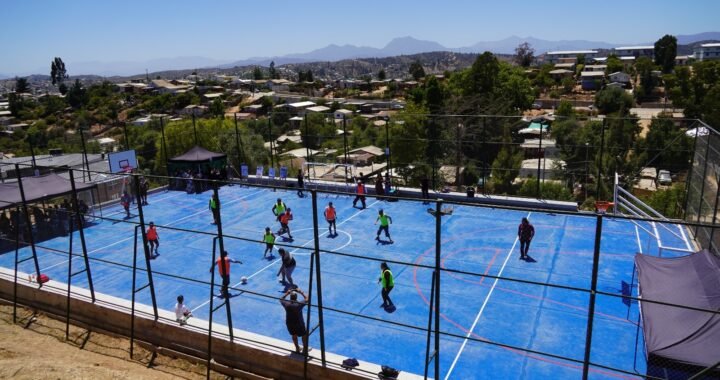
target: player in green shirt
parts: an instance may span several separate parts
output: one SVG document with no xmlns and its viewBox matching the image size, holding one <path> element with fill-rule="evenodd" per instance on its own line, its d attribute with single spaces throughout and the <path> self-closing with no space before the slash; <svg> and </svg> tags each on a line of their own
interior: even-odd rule
<svg viewBox="0 0 720 380">
<path fill-rule="evenodd" d="M 394 243 L 390 236 L 389 229 L 389 225 L 392 224 L 392 219 L 389 215 L 385 214 L 383 210 L 381 209 L 377 218 L 374 224 L 380 222 L 380 226 L 377 232 L 375 240 L 380 240 L 380 235 L 383 230 L 385 235 L 388 239 L 390 243 Z"/>
</svg>

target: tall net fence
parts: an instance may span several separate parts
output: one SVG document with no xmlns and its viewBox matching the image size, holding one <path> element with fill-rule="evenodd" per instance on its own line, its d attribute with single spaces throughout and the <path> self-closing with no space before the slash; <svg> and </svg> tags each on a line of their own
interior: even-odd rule
<svg viewBox="0 0 720 380">
<path fill-rule="evenodd" d="M 717 224 L 718 202 L 720 198 L 719 185 L 720 179 L 720 133 L 703 123 L 699 128 L 698 136 L 695 142 L 695 152 L 692 158 L 692 167 L 687 183 L 687 196 L 685 220 L 710 224 Z M 696 227 L 694 231 L 695 237 L 701 244 L 718 254 L 720 247 L 720 237 L 712 228 Z"/>
<path fill-rule="evenodd" d="M 441 209 L 455 208 L 457 218 L 489 214 L 489 223 L 516 223 L 517 215 L 493 214 L 498 211 L 545 214 L 536 210 L 500 206 L 493 209 L 464 201 L 433 200 L 430 205 L 437 211 L 420 230 L 416 231 L 413 239 L 425 239 L 430 247 L 422 253 L 399 250 L 378 255 L 358 250 L 358 246 L 331 248 L 325 236 L 325 226 L 315 218 L 308 227 L 314 237 L 303 244 L 282 240 L 277 245 L 293 252 L 305 272 L 309 302 L 306 318 L 311 338 L 320 348 L 308 354 L 324 365 L 330 362 L 325 353 L 337 350 L 350 354 L 353 350 L 338 343 L 348 339 L 349 330 L 369 340 L 392 336 L 397 345 L 408 348 L 406 355 L 392 355 L 399 369 L 441 379 L 468 374 L 493 376 L 499 369 L 497 362 L 510 363 L 516 360 L 550 364 L 541 368 L 554 376 L 592 378 L 675 378 L 668 373 L 680 373 L 687 377 L 705 370 L 716 377 L 713 367 L 703 368 L 651 355 L 642 339 L 643 320 L 639 303 L 692 311 L 699 319 L 718 318 L 718 310 L 639 297 L 635 267 L 625 267 L 631 277 L 621 284 L 613 275 L 619 255 L 624 254 L 614 243 L 618 236 L 637 226 L 643 227 L 657 220 L 597 214 L 582 214 L 558 211 L 552 215 L 538 216 L 537 224 L 550 226 L 557 215 L 575 219 L 572 229 L 584 231 L 571 251 L 586 254 L 580 262 L 563 261 L 570 253 L 558 256 L 554 272 L 520 273 L 489 272 L 471 264 L 471 256 L 487 247 L 469 247 L 459 244 L 470 237 L 443 233 Z M 219 277 L 205 273 L 224 246 L 232 252 L 258 252 L 265 244 L 254 229 L 241 223 L 244 216 L 220 211 L 234 202 L 244 202 L 231 192 L 220 196 L 216 230 L 200 230 L 181 222 L 198 218 L 195 214 L 157 225 L 162 234 L 174 233 L 186 250 L 197 250 L 195 265 L 202 267 L 204 275 L 189 275 L 183 266 L 152 267 L 146 234 L 147 219 L 126 218 L 118 210 L 89 219 L 74 201 L 85 194 L 73 190 L 56 197 L 10 204 L 11 229 L 3 230 L 4 259 L 26 247 L 45 254 L 35 260 L 50 262 L 62 273 L 73 273 L 72 268 L 102 268 L 105 277 L 114 279 L 112 283 L 68 276 L 63 281 L 85 288 L 94 286 L 94 291 L 133 300 L 131 313 L 135 318 L 135 302 L 154 306 L 156 319 L 174 323 L 167 315 L 158 317 L 158 308 L 168 308 L 168 300 L 152 288 L 140 289 L 143 280 L 167 288 L 200 289 L 209 296 L 194 312 L 214 322 L 253 332 L 259 327 L 237 311 L 264 309 L 269 301 L 277 302 L 277 291 L 255 291 L 231 283 L 228 290 L 245 295 L 241 298 L 219 301 L 215 296 L 222 288 Z M 404 319 L 380 318 L 365 308 L 358 308 L 353 292 L 361 293 L 366 285 L 354 279 L 352 274 L 335 272 L 339 268 L 352 268 L 353 273 L 376 271 L 380 262 L 388 263 L 396 273 L 407 272 L 414 281 L 405 285 L 419 293 Z M 460 322 L 452 314 L 452 310 L 466 309 L 481 288 L 504 295 L 500 303 L 507 316 L 490 326 L 476 325 L 486 306 L 471 311 L 471 320 Z M 113 243 L 102 240 L 86 242 L 90 248 L 80 247 L 68 237 L 96 226 L 134 232 L 135 249 L 109 252 Z M 312 190 L 310 196 L 297 200 L 315 216 L 323 216 L 323 206 L 317 202 L 352 196 L 345 192 Z M 528 305 L 544 307 L 535 317 L 543 323 L 530 339 L 507 333 L 524 324 Z M 659 244 L 637 227 L 638 252 L 653 255 Z M 675 227 L 706 230 L 711 237 L 717 228 L 706 220 L 669 223 Z M 41 274 L 37 266 L 33 267 L 26 248 L 22 257 L 15 257 L 16 272 Z M 288 188 L 268 182 L 245 184 L 244 190 L 255 192 L 280 192 Z M 60 204 L 59 219 L 68 221 L 52 236 L 42 236 L 47 230 L 42 223 L 53 223 L 54 204 Z M 357 348 L 372 361 L 386 361 L 375 347 Z M 464 351 L 478 365 L 464 373 L 458 360 Z M 234 184 L 223 181 L 207 181 L 207 188 L 217 197 L 219 186 Z M 347 276 L 343 287 L 327 286 L 329 277 Z M 140 174 L 119 175 L 135 188 Z M 133 215 L 143 215 L 143 201 L 129 207 Z M 117 283 L 132 278 L 132 289 L 119 289 Z M 155 183 L 169 182 L 173 178 L 147 175 Z M 223 333 L 201 324 L 194 327 L 215 335 Z M 236 343 L 269 344 L 236 336 Z M 400 198 L 412 206 L 425 200 L 414 198 Z M 280 320 L 282 316 L 268 313 L 270 322 Z M 240 226 L 230 234 L 222 230 L 231 226 Z M 273 330 L 263 324 L 258 334 Z M 206 349 L 208 361 L 213 357 L 211 346 Z M 82 178 L 81 170 L 74 170 L 74 179 Z M 522 377 L 522 372 L 510 372 L 507 376 Z M 68 287 L 68 296 L 78 296 Z M 618 303 L 627 307 L 617 312 Z M 94 171 L 93 175 L 114 174 Z M 233 329 L 226 337 L 233 340 Z"/>
</svg>

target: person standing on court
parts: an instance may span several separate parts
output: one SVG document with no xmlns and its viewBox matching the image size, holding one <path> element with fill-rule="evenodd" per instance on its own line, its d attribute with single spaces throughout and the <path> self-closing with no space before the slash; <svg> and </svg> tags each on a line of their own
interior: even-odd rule
<svg viewBox="0 0 720 380">
<path fill-rule="evenodd" d="M 146 233 L 146 236 L 148 241 L 150 257 L 153 259 L 160 255 L 158 251 L 159 245 L 159 236 L 153 221 L 149 222 L 149 227 Z M 154 253 L 153 251 L 154 248 Z"/>
<path fill-rule="evenodd" d="M 383 178 L 382 176 L 379 172 L 375 180 L 375 188 L 376 196 L 378 200 L 382 200 L 384 194 L 385 194 L 383 186 Z"/>
<path fill-rule="evenodd" d="M 524 260 L 528 258 L 528 252 L 531 240 L 533 239 L 535 232 L 533 225 L 529 223 L 528 219 L 524 216 L 518 228 L 518 238 L 520 242 L 520 251 L 521 255 L 520 259 Z"/>
<path fill-rule="evenodd" d="M 139 185 L 140 190 L 141 202 L 142 205 L 149 205 L 147 201 L 148 194 L 149 188 L 149 183 L 145 177 L 141 175 Z"/>
<path fill-rule="evenodd" d="M 225 298 L 229 298 L 230 274 L 230 264 L 235 263 L 242 264 L 242 262 L 238 260 L 234 260 L 228 257 L 227 251 L 221 251 L 221 255 L 219 259 L 217 259 L 215 263 L 213 263 L 209 271 L 212 272 L 215 266 L 218 265 L 218 271 L 222 279 L 221 297 Z"/>
<path fill-rule="evenodd" d="M 304 187 L 304 176 L 301 168 L 298 170 L 297 181 L 297 188 L 298 186 L 297 194 L 300 198 L 304 197 L 303 191 Z"/>
<path fill-rule="evenodd" d="M 392 224 L 392 219 L 389 215 L 385 214 L 383 210 L 381 209 L 378 214 L 375 224 L 380 222 L 380 226 L 377 231 L 376 238 L 375 240 L 379 240 L 380 235 L 383 230 L 385 235 L 388 239 L 390 243 L 394 243 L 390 236 L 389 229 L 389 225 Z"/>
<path fill-rule="evenodd" d="M 282 278 L 279 282 L 284 284 L 295 285 L 292 278 L 292 274 L 295 269 L 296 265 L 296 261 L 290 252 L 281 247 L 278 251 L 281 257 L 281 266 L 276 276 L 282 275 Z"/>
<path fill-rule="evenodd" d="M 424 200 L 423 204 L 427 204 L 429 201 L 429 180 L 425 174 L 421 180 L 421 189 L 422 199 Z"/>
<path fill-rule="evenodd" d="M 386 262 L 382 262 L 380 266 L 381 266 L 381 275 L 378 281 L 382 286 L 381 294 L 383 301 L 382 307 L 386 308 L 394 306 L 389 296 L 389 294 L 392 290 L 394 286 L 394 278 L 392 273 L 389 267 Z"/>
<path fill-rule="evenodd" d="M 366 202 L 365 197 L 366 191 L 365 186 L 362 181 L 358 180 L 356 190 L 356 196 L 354 200 L 353 201 L 353 207 L 356 207 L 357 202 L 360 201 L 362 204 L 362 209 L 366 209 Z"/>
<path fill-rule="evenodd" d="M 268 253 L 270 254 L 269 257 L 273 257 L 273 253 L 272 253 L 274 245 L 275 239 L 276 239 L 275 234 L 272 233 L 270 227 L 266 227 L 265 232 L 263 238 L 264 243 L 265 241 L 266 247 L 264 253 L 263 258 L 266 258 Z"/>
<path fill-rule="evenodd" d="M 279 221 L 281 226 L 279 231 L 277 232 L 278 236 L 282 235 L 287 232 L 288 236 L 288 238 L 292 240 L 293 238 L 291 234 L 290 228 L 289 225 L 289 221 L 293 220 L 293 216 L 290 208 L 287 208 L 284 213 L 279 216 Z"/>
<path fill-rule="evenodd" d="M 307 296 L 298 288 L 294 289 L 290 289 L 284 293 L 280 300 L 281 304 L 285 310 L 286 314 L 286 325 L 288 332 L 291 336 L 297 353 L 301 353 L 302 351 L 298 343 L 298 336 L 302 337 L 303 346 L 303 350 L 309 350 L 308 343 L 308 335 L 303 316 L 302 310 L 307 303 Z M 298 301 L 297 293 L 303 297 L 303 301 Z M 290 295 L 290 300 L 285 299 Z"/>
<path fill-rule="evenodd" d="M 277 221 L 280 221 L 280 217 L 285 211 L 287 207 L 281 199 L 282 198 L 278 198 L 276 204 L 272 207 L 272 211 L 275 216 Z"/>
<path fill-rule="evenodd" d="M 329 236 L 337 236 L 336 224 L 336 220 L 337 218 L 336 214 L 336 210 L 331 202 L 330 201 L 324 212 L 325 219 L 328 223 Z"/>
<path fill-rule="evenodd" d="M 213 194 L 209 202 L 209 208 L 212 213 L 213 217 L 213 220 L 212 224 L 218 224 L 219 218 L 219 212 L 220 202 L 218 198 L 217 198 L 215 194 Z"/>
<path fill-rule="evenodd" d="M 126 218 L 130 218 L 130 214 L 129 207 L 132 200 L 130 196 L 127 191 L 124 191 L 122 196 L 121 199 L 121 205 L 122 205 L 124 209 L 126 214 Z M 66 209 L 69 210 L 69 208 Z"/>
</svg>

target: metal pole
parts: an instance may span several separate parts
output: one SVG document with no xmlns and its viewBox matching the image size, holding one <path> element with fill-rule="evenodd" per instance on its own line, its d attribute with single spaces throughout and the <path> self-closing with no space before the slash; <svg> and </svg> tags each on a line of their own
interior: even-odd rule
<svg viewBox="0 0 720 380">
<path fill-rule="evenodd" d="M 720 176 L 716 175 L 716 184 L 718 184 L 715 199 L 715 203 L 713 209 L 712 227 L 709 238 L 708 248 L 712 253 L 713 249 L 713 240 L 716 228 L 718 207 L 720 199 Z"/>
<path fill-rule="evenodd" d="M 209 308 L 208 335 L 207 362 L 206 360 L 206 378 L 209 379 L 210 378 L 212 355 L 212 332 L 213 316 L 215 308 L 214 307 L 214 300 L 215 296 L 214 292 L 215 282 L 215 273 L 214 268 L 216 261 L 216 243 L 217 237 L 213 238 L 212 260 L 212 264 L 210 272 L 211 274 L 211 279 Z"/>
<path fill-rule="evenodd" d="M 15 164 L 15 170 L 17 175 L 19 190 L 21 197 L 22 205 L 26 220 L 26 226 L 30 242 L 32 255 L 36 272 L 37 279 L 41 274 L 34 241 L 34 237 L 32 231 L 32 226 L 29 211 L 22 181 L 22 177 L 20 173 L 19 164 Z M 40 283 L 40 287 L 42 287 L 42 283 Z"/>
<path fill-rule="evenodd" d="M 688 176 L 686 182 L 686 187 L 685 198 L 683 203 L 685 207 L 684 206 L 683 213 L 683 219 L 685 219 L 687 215 L 687 211 L 688 207 L 689 199 L 690 188 L 692 177 L 694 170 L 693 170 L 697 146 L 697 142 L 700 136 L 698 135 L 699 129 L 696 129 L 696 132 L 693 144 L 692 157 L 689 163 Z"/>
<path fill-rule="evenodd" d="M 218 192 L 218 186 L 213 186 L 213 194 L 217 202 L 217 219 L 216 223 L 218 236 L 219 247 L 222 257 L 222 252 L 224 252 L 224 244 L 222 228 L 221 204 Z M 228 296 L 225 300 L 226 312 L 230 338 L 231 342 L 234 340 L 232 320 L 231 312 L 230 307 L 230 298 L 228 293 Z"/>
<path fill-rule="evenodd" d="M 321 356 L 322 365 L 325 366 L 326 362 L 325 349 L 324 321 L 323 316 L 322 286 L 321 277 L 319 236 L 318 215 L 319 210 L 317 206 L 317 193 L 315 189 L 311 191 L 312 196 L 314 239 L 314 247 L 315 249 L 313 253 L 317 280 L 317 287 L 318 291 L 317 296 L 318 314 L 320 334 Z"/>
<path fill-rule="evenodd" d="M 34 145 L 32 141 L 32 139 L 28 134 L 27 138 L 27 142 L 28 141 L 31 153 L 33 172 L 36 167 L 36 159 L 34 151 Z"/>
<path fill-rule="evenodd" d="M 305 137 L 304 135 L 303 142 L 304 143 L 306 150 L 306 157 L 305 161 L 307 162 L 310 158 L 309 147 L 309 134 L 308 136 L 309 130 L 308 123 L 307 114 L 305 114 L 304 117 Z"/>
<path fill-rule="evenodd" d="M 125 146 L 126 150 L 130 150 L 130 143 L 127 130 L 127 125 L 125 122 L 123 125 L 123 129 L 125 140 Z"/>
<path fill-rule="evenodd" d="M 241 155 L 242 149 L 240 141 L 238 123 L 237 117 L 237 113 L 235 113 L 234 116 L 234 124 L 235 130 L 236 146 L 238 151 L 237 158 L 237 167 L 239 168 L 242 163 Z"/>
<path fill-rule="evenodd" d="M 390 120 L 389 117 L 385 120 L 386 142 L 386 149 L 385 153 L 386 157 L 386 165 L 388 173 L 392 172 L 391 171 L 390 150 L 389 129 L 389 124 Z"/>
<path fill-rule="evenodd" d="M 348 159 L 348 152 L 347 134 L 346 123 L 346 118 L 344 114 L 343 117 L 343 124 L 342 122 L 343 130 L 343 137 L 344 157 L 344 162 L 345 164 L 349 164 Z"/>
<path fill-rule="evenodd" d="M 133 358 L 134 346 L 134 332 L 135 310 L 136 289 L 137 267 L 137 241 L 138 229 L 142 227 L 136 225 L 134 233 L 133 256 L 132 284 L 131 305 L 131 313 L 130 350 L 129 354 L 131 359 Z"/>
<path fill-rule="evenodd" d="M 602 169 L 603 165 L 602 160 L 603 160 L 605 144 L 605 140 L 604 135 L 605 137 L 606 122 L 607 118 L 602 120 L 601 135 L 601 139 L 600 152 L 598 162 L 598 174 L 596 179 L 597 183 L 596 190 L 596 200 L 601 200 L 601 187 Z"/>
<path fill-rule="evenodd" d="M 482 157 L 483 155 L 482 161 L 483 165 L 482 169 L 483 187 L 483 194 L 486 194 L 487 182 L 486 184 L 487 157 L 486 146 L 485 148 L 486 142 L 486 118 L 482 118 L 482 138 L 481 143 Z"/>
<path fill-rule="evenodd" d="M 586 335 L 585 351 L 583 365 L 583 379 L 586 380 L 588 377 L 591 350 L 594 315 L 596 296 L 599 261 L 603 218 L 602 214 L 598 214 L 596 217 L 596 226 L 594 247 L 592 272 L 591 289 L 589 302 Z"/>
<path fill-rule="evenodd" d="M 701 179 L 702 184 L 700 193 L 699 198 L 699 202 L 696 222 L 699 223 L 702 216 L 702 205 L 704 197 L 705 187 L 706 182 L 705 179 L 707 175 L 708 164 L 708 160 L 710 148 L 710 141 L 711 135 L 708 135 L 708 140 L 705 153 L 703 173 Z M 695 236 L 697 236 L 700 227 L 696 225 L 695 230 Z"/>
<path fill-rule="evenodd" d="M 428 371 L 430 356 L 430 346 L 432 327 L 433 316 L 434 310 L 434 296 L 436 276 L 436 271 L 433 271 L 432 275 L 431 286 L 431 291 L 429 305 L 427 334 L 426 349 L 424 372 L 424 379 L 427 380 L 428 376 Z M 432 357 L 434 358 L 435 354 L 433 353 Z"/>
<path fill-rule="evenodd" d="M 20 231 L 18 227 L 20 220 L 20 211 L 19 207 L 16 207 L 15 222 L 15 238 L 16 242 L 15 249 L 14 274 L 13 289 L 13 323 L 16 323 L 17 315 L 17 301 L 18 271 L 18 267 L 20 243 Z"/>
<path fill-rule="evenodd" d="M 589 144 L 587 141 L 585 144 L 586 149 L 585 150 L 585 172 L 584 195 L 584 199 L 587 199 L 587 189 L 589 178 L 588 180 L 589 166 L 588 156 L 589 148 Z"/>
<path fill-rule="evenodd" d="M 268 121 L 267 125 L 268 129 L 268 138 L 270 145 L 270 154 L 271 166 L 269 167 L 274 167 L 274 155 L 273 150 L 274 152 L 274 146 L 272 138 L 271 121 L 271 115 L 268 115 Z"/>
<path fill-rule="evenodd" d="M 439 365 L 440 361 L 440 288 L 441 252 L 441 218 L 443 199 L 438 199 L 436 203 L 435 244 L 435 306 L 435 325 L 434 348 L 435 352 L 434 371 L 434 379 L 440 379 L 440 369 Z"/>
<path fill-rule="evenodd" d="M 461 191 L 462 181 L 460 173 L 461 166 L 462 162 L 461 141 L 461 130 L 463 126 L 459 123 L 456 129 L 457 144 L 456 159 L 456 183 L 457 191 Z"/>
<path fill-rule="evenodd" d="M 167 153 L 166 140 L 165 134 L 164 131 L 164 118 L 162 117 L 161 116 L 160 121 L 162 143 L 163 155 L 165 159 L 166 173 L 167 177 L 171 176 L 171 174 L 169 170 L 169 162 Z"/>
<path fill-rule="evenodd" d="M 542 199 L 541 192 L 541 182 L 540 184 L 541 176 L 541 162 L 543 157 L 542 156 L 542 146 L 543 128 L 543 124 L 541 120 L 540 125 L 539 145 L 538 148 L 538 155 L 537 178 L 537 186 L 536 195 L 538 199 Z"/>
<path fill-rule="evenodd" d="M 86 180 L 91 181 L 90 174 L 91 176 L 90 171 L 89 162 L 87 157 L 87 153 L 85 139 L 84 132 L 83 128 L 79 128 L 80 133 L 83 152 L 83 158 L 85 166 L 85 168 L 87 171 L 87 175 L 88 179 Z M 83 181 L 85 181 L 85 171 L 83 174 Z"/>
<path fill-rule="evenodd" d="M 72 218 L 69 218 L 69 235 L 68 264 L 68 269 L 66 301 L 66 320 L 65 339 L 68 340 L 69 338 L 70 314 L 71 288 L 72 268 L 73 236 L 73 222 Z"/>
<path fill-rule="evenodd" d="M 91 299 L 94 304 L 95 298 L 94 287 L 90 269 L 90 265 L 87 253 L 87 248 L 84 233 L 84 217 L 80 212 L 78 199 L 76 186 L 74 180 L 74 173 L 73 169 L 69 169 L 69 176 L 71 184 L 72 194 L 72 205 L 76 218 L 76 222 L 78 226 L 79 235 L 81 243 L 82 252 L 84 260 L 86 274 L 91 295 Z M 68 277 L 68 283 L 71 281 Z"/>
<path fill-rule="evenodd" d="M 148 277 L 152 303 L 154 315 L 154 319 L 157 321 L 159 317 L 158 313 L 157 304 L 154 286 L 152 277 L 151 260 L 149 248 L 147 241 L 144 218 L 140 193 L 139 182 L 136 174 L 132 174 L 132 180 L 134 184 L 135 195 L 138 209 L 138 213 L 143 244 L 143 248 L 145 255 L 146 266 Z"/>
</svg>

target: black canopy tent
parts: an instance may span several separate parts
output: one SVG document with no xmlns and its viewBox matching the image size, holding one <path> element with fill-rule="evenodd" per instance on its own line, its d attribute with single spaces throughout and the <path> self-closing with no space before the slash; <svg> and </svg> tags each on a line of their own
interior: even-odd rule
<svg viewBox="0 0 720 380">
<path fill-rule="evenodd" d="M 646 348 L 648 356 L 648 375 L 673 378 L 683 378 L 720 362 L 720 315 L 701 311 L 641 301 L 641 311 Z M 639 254 L 634 258 L 638 271 L 639 290 L 641 299 L 657 301 L 709 310 L 720 311 L 720 259 L 705 249 L 692 255 L 674 258 L 663 258 Z M 720 378 L 720 373 L 717 369 L 709 375 L 713 378 Z"/>
<path fill-rule="evenodd" d="M 28 203 L 40 201 L 66 195 L 72 193 L 72 186 L 70 180 L 66 179 L 55 173 L 51 173 L 46 175 L 31 177 L 23 177 L 22 182 L 25 199 Z M 22 203 L 22 197 L 20 191 L 18 182 L 7 182 L 0 185 L 0 209 L 8 208 Z M 80 182 L 75 181 L 75 187 L 77 192 L 81 192 L 85 190 L 90 190 L 96 187 L 96 184 Z"/>
<path fill-rule="evenodd" d="M 183 171 L 189 169 L 194 172 L 200 171 L 204 173 L 208 171 L 212 168 L 221 169 L 227 164 L 227 155 L 224 153 L 219 153 L 210 151 L 199 146 L 195 146 L 183 154 L 172 158 L 168 162 L 170 173 L 170 175 L 174 175 L 178 171 Z"/>
</svg>

